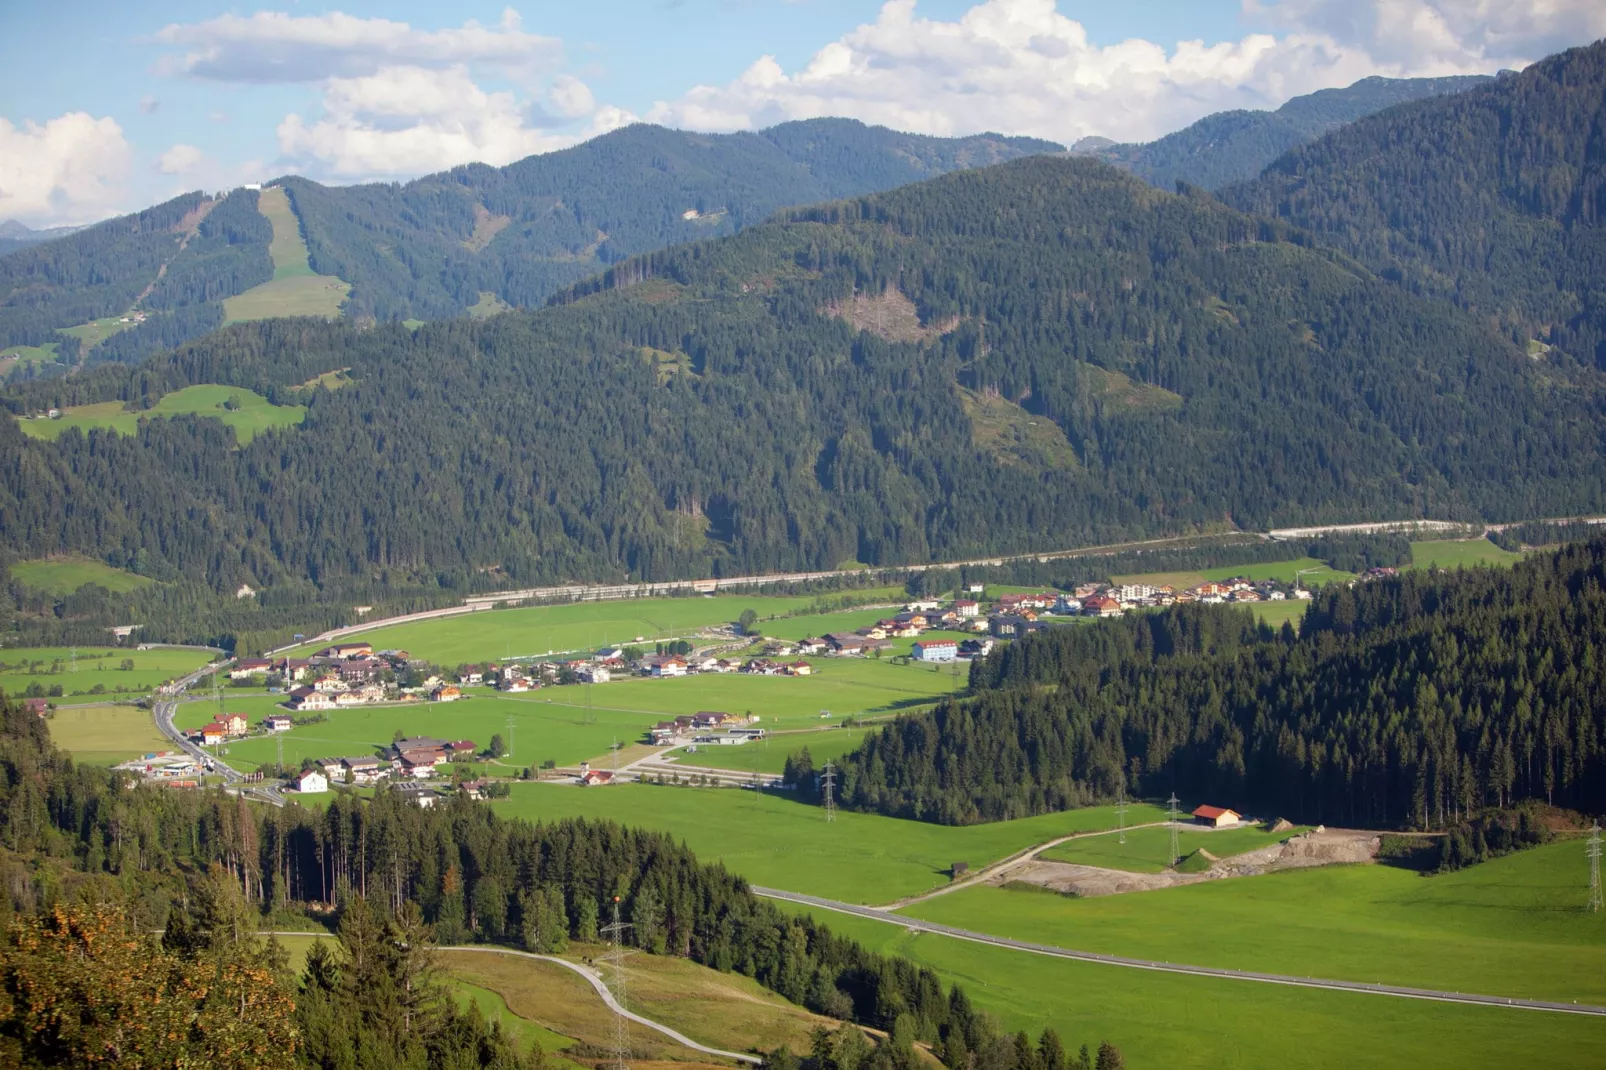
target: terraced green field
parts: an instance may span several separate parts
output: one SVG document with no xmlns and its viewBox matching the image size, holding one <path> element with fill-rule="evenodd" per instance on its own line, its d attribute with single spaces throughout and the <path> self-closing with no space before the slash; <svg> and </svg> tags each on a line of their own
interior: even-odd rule
<svg viewBox="0 0 1606 1070">
<path fill-rule="evenodd" d="M 1287 871 L 1258 877 L 1216 880 L 1165 890 L 1078 900 L 990 887 L 968 889 L 912 906 L 907 913 L 934 921 L 1079 949 L 1204 965 L 1320 977 L 1382 982 L 1496 995 L 1606 1004 L 1606 915 L 1585 913 L 1588 872 L 1582 844 L 1573 840 L 1522 852 L 1450 874 L 1427 876 L 1385 865 L 1348 865 Z"/>
<path fill-rule="evenodd" d="M 950 864 L 964 860 L 975 869 L 1032 845 L 1072 832 L 1114 827 L 1114 808 L 1098 807 L 987 825 L 951 827 L 841 811 L 834 822 L 826 822 L 821 808 L 797 802 L 789 793 L 757 794 L 751 791 L 629 784 L 591 789 L 551 784 L 517 784 L 510 800 L 495 804 L 498 812 L 539 821 L 574 816 L 609 818 L 640 827 L 664 830 L 685 842 L 703 861 L 718 861 L 755 883 L 860 903 L 880 904 L 947 884 Z M 1135 804 L 1130 820 L 1153 820 L 1159 809 Z"/>
<path fill-rule="evenodd" d="M 11 695 L 21 695 L 34 682 L 47 689 L 60 684 L 64 697 L 52 701 L 66 703 L 85 701 L 95 687 L 100 686 L 112 694 L 121 686 L 125 693 L 142 694 L 171 679 L 181 676 L 211 660 L 212 655 L 204 651 L 164 649 L 142 651 L 129 649 L 81 647 L 77 649 L 75 670 L 72 648 L 34 648 L 4 647 L 0 650 L 0 689 Z M 134 662 L 132 671 L 118 668 L 126 658 Z"/>
<path fill-rule="evenodd" d="M 1441 540 L 1412 542 L 1412 568 L 1440 568 L 1451 569 L 1484 565 L 1508 566 L 1522 559 L 1524 555 L 1503 550 L 1484 538 L 1463 540 Z"/>
<path fill-rule="evenodd" d="M 1124 845 L 1114 836 L 1071 841 L 1052 848 L 1043 854 L 1044 859 L 1140 873 L 1158 873 L 1168 867 L 1170 848 L 1170 830 L 1166 828 L 1140 828 L 1129 830 Z M 1278 843 L 1288 838 L 1293 832 L 1271 834 L 1257 827 L 1237 829 L 1207 830 L 1184 829 L 1179 832 L 1179 852 L 1184 859 L 1202 847 L 1222 858 Z"/>
<path fill-rule="evenodd" d="M 937 971 L 945 983 L 960 983 L 976 1006 L 994 1013 L 1006 1030 L 1056 1028 L 1069 1048 L 1109 1040 L 1122 1049 L 1129 1067 L 1162 1067 L 1172 1070 L 1257 1070 L 1285 1067 L 1343 1070 L 1359 1067 L 1411 1070 L 1503 1070 L 1514 1065 L 1559 1070 L 1600 1066 L 1606 1047 L 1606 1022 L 1587 1017 L 1456 1005 L 1236 981 L 1196 978 L 1036 956 L 931 934 L 914 934 L 876 921 L 820 911 L 815 914 L 832 929 L 882 953 L 900 955 Z M 1273 943 L 1280 933 L 1265 924 L 1254 935 L 1255 942 Z M 1010 905 L 1029 899 L 1055 902 L 1055 897 L 1014 895 Z"/>
<path fill-rule="evenodd" d="M 25 419 L 18 421 L 22 430 L 33 437 L 52 441 L 70 428 L 77 428 L 84 432 L 97 428 L 110 430 L 127 435 L 136 434 L 139 420 L 184 415 L 197 415 L 215 418 L 234 429 L 238 442 L 243 445 L 264 430 L 299 425 L 305 417 L 306 407 L 274 405 L 265 398 L 245 388 L 204 384 L 187 387 L 165 395 L 150 410 L 128 411 L 121 402 L 105 402 L 66 408 L 58 419 Z"/>
<path fill-rule="evenodd" d="M 79 558 L 58 558 L 17 562 L 10 567 L 11 577 L 28 587 L 58 595 L 71 593 L 86 585 L 93 583 L 117 594 L 147 586 L 153 582 L 149 578 L 111 567 L 101 562 Z"/>
</svg>

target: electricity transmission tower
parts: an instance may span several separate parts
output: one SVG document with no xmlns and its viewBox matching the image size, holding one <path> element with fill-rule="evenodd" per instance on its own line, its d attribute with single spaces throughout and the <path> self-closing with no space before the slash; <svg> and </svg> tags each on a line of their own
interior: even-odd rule
<svg viewBox="0 0 1606 1070">
<path fill-rule="evenodd" d="M 623 960 L 633 952 L 623 946 L 623 934 L 633 926 L 620 921 L 620 897 L 615 895 L 612 904 L 612 922 L 604 927 L 602 931 L 608 938 L 612 950 L 599 960 L 611 964 L 611 972 L 608 981 L 609 990 L 618 1009 L 615 1013 L 613 1053 L 609 1064 L 617 1070 L 626 1070 L 630 1054 L 629 1039 L 629 1021 L 622 1012 L 626 1005 L 626 982 L 622 967 Z"/>
<path fill-rule="evenodd" d="M 76 647 L 72 647 L 70 653 L 70 672 L 75 673 L 76 671 Z"/>
<path fill-rule="evenodd" d="M 1169 799 L 1170 851 L 1170 858 L 1169 865 L 1175 867 L 1179 859 L 1178 816 L 1178 805 L 1179 801 L 1174 792 Z"/>
<path fill-rule="evenodd" d="M 1590 861 L 1590 884 L 1588 909 L 1592 912 L 1599 912 L 1602 907 L 1602 891 L 1600 871 L 1600 863 L 1602 852 L 1601 829 L 1598 819 L 1594 823 L 1587 841 L 1586 853 Z"/>
<path fill-rule="evenodd" d="M 515 718 L 510 714 L 507 719 L 506 727 L 508 731 L 507 748 L 506 757 L 510 758 L 514 757 L 514 744 Z"/>
<path fill-rule="evenodd" d="M 828 762 L 823 769 L 822 776 L 823 803 L 826 822 L 835 822 L 835 802 L 833 788 L 834 788 L 835 772 L 834 766 Z"/>
<path fill-rule="evenodd" d="M 1127 811 L 1127 804 L 1122 790 L 1119 794 L 1116 809 L 1116 814 L 1118 822 L 1118 842 L 1124 845 L 1126 841 L 1125 818 Z"/>
</svg>

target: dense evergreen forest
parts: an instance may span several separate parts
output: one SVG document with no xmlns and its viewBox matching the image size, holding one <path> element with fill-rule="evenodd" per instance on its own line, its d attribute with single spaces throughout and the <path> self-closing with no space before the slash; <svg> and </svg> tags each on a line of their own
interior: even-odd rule
<svg viewBox="0 0 1606 1070">
<path fill-rule="evenodd" d="M 933 712 L 900 718 L 839 763 L 842 802 L 853 807 L 944 823 L 971 823 L 1074 807 L 1117 795 L 1163 797 L 1171 793 L 1264 816 L 1365 827 L 1442 828 L 1526 799 L 1598 813 L 1606 804 L 1606 696 L 1593 684 L 1606 653 L 1606 538 L 1524 561 L 1512 569 L 1418 574 L 1326 590 L 1313 604 L 1299 633 L 1256 625 L 1249 611 L 1186 605 L 1086 627 L 1055 627 L 999 649 L 972 666 L 973 699 L 945 702 Z"/>
<path fill-rule="evenodd" d="M 1252 178 L 1284 154 L 1352 121 L 1404 102 L 1459 92 L 1490 80 L 1484 76 L 1395 79 L 1372 76 L 1344 88 L 1328 89 L 1292 98 L 1274 111 L 1236 110 L 1209 115 L 1187 127 L 1145 144 L 1116 144 L 1104 139 L 1085 139 L 1071 149 L 1128 170 L 1161 189 L 1172 190 L 1180 182 L 1210 190 Z"/>
<path fill-rule="evenodd" d="M 729 135 L 696 134 L 638 123 L 563 151 L 533 156 L 502 168 L 471 164 L 404 184 L 329 188 L 294 177 L 282 181 L 303 222 L 314 269 L 353 283 L 349 313 L 382 321 L 457 317 L 488 292 L 517 307 L 538 306 L 555 292 L 628 257 L 678 243 L 732 234 L 780 208 L 885 190 L 949 172 L 1062 149 L 1052 142 L 987 134 L 951 139 L 905 134 L 844 119 L 815 119 Z"/>
<path fill-rule="evenodd" d="M 998 1034 L 958 988 L 945 989 L 932 969 L 869 952 L 805 916 L 786 913 L 753 895 L 742 879 L 699 861 L 667 835 L 579 819 L 542 826 L 504 819 L 466 797 L 423 811 L 382 790 L 372 801 L 340 795 L 324 811 L 261 807 L 225 795 L 129 785 L 124 774 L 78 765 L 52 746 L 42 720 L 0 697 L 0 915 L 10 935 L 0 955 L 0 1053 L 26 1051 L 32 1065 L 51 1065 L 51 1046 L 63 1031 L 87 1033 L 132 1006 L 97 997 L 76 1027 L 17 995 L 32 991 L 71 1001 L 87 992 L 83 962 L 97 932 L 126 937 L 160 927 L 172 962 L 148 961 L 128 979 L 134 993 L 175 991 L 200 1012 L 195 1052 L 233 1054 L 219 1065 L 354 1066 L 350 1054 L 365 1043 L 420 1048 L 421 1067 L 522 1066 L 476 1015 L 449 1016 L 445 1039 L 408 1036 L 405 980 L 421 971 L 430 943 L 498 942 L 549 954 L 575 941 L 597 942 L 601 917 L 618 896 L 637 948 L 744 974 L 811 1010 L 929 1042 L 949 1067 L 1014 1070 L 1015 1040 Z M 270 1008 L 226 1037 L 207 1016 L 206 978 L 221 977 L 225 1007 L 246 988 L 261 998 L 274 987 L 272 954 L 244 937 L 262 924 L 292 921 L 307 912 L 338 918 L 343 952 L 314 952 L 294 999 L 301 1061 L 252 1063 L 238 1046 L 286 1025 Z M 103 969 L 138 958 L 136 941 L 109 946 Z M 913 1066 L 893 1046 L 865 1066 Z M 434 1046 L 469 1060 L 453 1062 Z"/>
<path fill-rule="evenodd" d="M 1034 157 L 783 216 L 735 236 L 632 259 L 540 311 L 406 328 L 282 321 L 230 327 L 147 363 L 14 388 L 3 400 L 16 411 L 120 398 L 140 408 L 183 384 L 220 381 L 308 405 L 305 423 L 236 446 L 229 430 L 210 418 L 150 419 L 133 436 L 69 431 L 53 443 L 26 438 L 12 420 L 0 427 L 0 540 L 18 557 L 75 551 L 224 590 L 293 581 L 433 586 L 442 574 L 498 567 L 505 582 L 721 574 L 945 559 L 1243 525 L 1421 516 L 1516 519 L 1597 511 L 1603 501 L 1599 387 L 1592 370 L 1534 363 L 1476 318 L 1387 284 L 1341 256 L 1308 248 L 1280 225 L 1239 214 L 1206 197 L 1168 195 L 1093 160 Z M 295 388 L 320 372 L 348 367 L 353 382 L 337 390 Z"/>
<path fill-rule="evenodd" d="M 1467 92 L 1403 106 L 1361 120 L 1285 156 L 1254 181 L 1221 192 L 1227 202 L 1304 227 L 1412 291 L 1451 299 L 1489 318 L 1519 344 L 1533 343 L 1536 358 L 1576 360 L 1606 369 L 1606 110 L 1606 41 L 1557 55 Z"/>
</svg>

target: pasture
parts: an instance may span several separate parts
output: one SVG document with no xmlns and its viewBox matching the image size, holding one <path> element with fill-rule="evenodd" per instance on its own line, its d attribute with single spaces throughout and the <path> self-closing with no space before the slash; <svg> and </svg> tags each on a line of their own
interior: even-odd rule
<svg viewBox="0 0 1606 1070">
<path fill-rule="evenodd" d="M 91 705 L 56 709 L 46 720 L 50 736 L 55 744 L 71 753 L 76 762 L 92 765 L 113 765 L 151 752 L 173 749 L 174 745 L 156 729 L 151 711 L 132 705 Z"/>
<path fill-rule="evenodd" d="M 150 585 L 154 580 L 86 558 L 64 557 L 18 562 L 10 567 L 11 578 L 27 587 L 56 595 L 69 594 L 89 584 L 95 584 L 115 593 L 123 593 Z"/>
<path fill-rule="evenodd" d="M 651 598 L 584 602 L 494 610 L 375 629 L 355 634 L 342 641 L 367 640 L 377 647 L 405 649 L 414 657 L 447 666 L 490 660 L 544 656 L 557 653 L 591 651 L 606 645 L 631 645 L 640 635 L 647 644 L 656 639 L 693 635 L 701 629 L 734 623 L 745 608 L 755 610 L 765 634 L 781 635 L 775 628 L 804 618 L 785 619 L 771 623 L 764 619 L 807 610 L 821 604 L 815 596 L 750 596 L 733 594 L 704 597 Z M 854 593 L 861 596 L 903 601 L 897 588 Z M 318 649 L 320 645 L 306 645 L 304 653 Z"/>
<path fill-rule="evenodd" d="M 283 188 L 268 187 L 259 194 L 258 210 L 272 225 L 273 237 L 268 250 L 275 269 L 272 279 L 224 301 L 225 324 L 276 317 L 302 316 L 337 318 L 351 285 L 338 277 L 318 275 L 311 268 L 307 250 L 298 221 Z"/>
<path fill-rule="evenodd" d="M 1044 852 L 1043 859 L 1141 873 L 1159 873 L 1169 867 L 1170 829 L 1161 827 L 1133 829 L 1127 832 L 1125 845 L 1114 835 L 1069 841 Z M 1203 847 L 1219 859 L 1279 843 L 1294 833 L 1290 832 L 1271 834 L 1258 827 L 1215 830 L 1185 828 L 1179 831 L 1179 852 L 1184 859 Z"/>
<path fill-rule="evenodd" d="M 1097 807 L 984 825 L 952 827 L 839 810 L 835 822 L 826 822 L 821 808 L 798 802 L 791 794 L 626 783 L 597 789 L 549 784 L 514 784 L 511 799 L 493 804 L 503 814 L 539 821 L 575 817 L 609 818 L 624 824 L 663 831 L 686 843 L 704 862 L 718 861 L 754 883 L 865 904 L 883 904 L 947 884 L 950 864 L 965 860 L 973 870 L 1055 836 L 1115 826 L 1114 807 Z M 1141 803 L 1129 807 L 1129 821 L 1151 821 L 1162 811 Z"/>
<path fill-rule="evenodd" d="M 1523 559 L 1524 555 L 1503 550 L 1485 538 L 1458 540 L 1436 540 L 1412 542 L 1412 568 L 1437 568 L 1450 569 L 1481 566 L 1508 566 Z"/>
<path fill-rule="evenodd" d="M 58 329 L 60 333 L 79 339 L 82 343 L 82 350 L 86 352 L 112 336 L 137 325 L 131 314 L 105 317 L 72 327 Z"/>
<path fill-rule="evenodd" d="M 1581 842 L 1566 841 L 1500 858 L 1453 873 L 1427 876 L 1385 865 L 1353 865 L 1291 870 L 1256 877 L 1216 880 L 1158 891 L 1083 899 L 1024 893 L 993 887 L 966 889 L 910 907 L 907 913 L 930 920 L 1079 949 L 1203 965 L 1524 997 L 1606 1004 L 1606 915 L 1585 913 L 1588 868 Z"/>
<path fill-rule="evenodd" d="M 238 442 L 244 446 L 260 431 L 297 425 L 305 418 L 305 406 L 280 406 L 245 388 L 203 384 L 188 387 L 165 395 L 150 410 L 130 411 L 120 402 L 105 402 L 66 408 L 58 419 L 28 419 L 18 422 L 23 431 L 35 438 L 53 440 L 74 426 L 84 433 L 97 428 L 128 435 L 136 434 L 139 420 L 186 415 L 197 415 L 218 419 L 234 430 Z"/>
<path fill-rule="evenodd" d="M 945 983 L 960 983 L 975 1006 L 995 1013 L 1006 1030 L 1056 1028 L 1068 1048 L 1109 1040 L 1122 1049 L 1129 1066 L 1192 1070 L 1256 1070 L 1275 1066 L 1345 1070 L 1357 1066 L 1428 1070 L 1503 1069 L 1513 1065 L 1560 1069 L 1599 1065 L 1606 1046 L 1606 1022 L 1580 1016 L 1535 1013 L 1158 973 L 1032 955 L 927 933 L 916 935 L 885 923 L 823 911 L 812 912 L 835 931 L 882 953 L 899 955 L 936 970 Z M 1264 925 L 1253 936 L 1256 942 L 1275 941 L 1276 931 Z M 1054 903 L 1056 897 L 1014 895 L 1009 906 L 1032 898 Z"/>
<path fill-rule="evenodd" d="M 54 701 L 71 702 L 75 696 L 91 695 L 98 686 L 106 693 L 143 694 L 172 679 L 183 675 L 209 662 L 214 655 L 204 650 L 178 649 L 76 648 L 76 662 L 72 648 L 42 648 L 0 647 L 0 689 L 10 695 L 22 695 L 34 683 L 47 691 L 56 686 L 62 687 L 62 696 Z M 126 670 L 120 667 L 126 659 L 133 661 L 133 668 Z"/>
<path fill-rule="evenodd" d="M 1268 580 L 1291 584 L 1297 576 L 1304 585 L 1314 587 L 1337 581 L 1353 579 L 1354 573 L 1333 569 L 1319 560 L 1307 556 L 1292 560 L 1218 567 L 1194 571 L 1177 571 L 1111 576 L 1112 581 L 1118 584 L 1170 585 L 1179 589 L 1196 586 L 1205 582 L 1241 578 L 1253 581 Z"/>
<path fill-rule="evenodd" d="M 736 771 L 780 775 L 789 756 L 807 747 L 814 766 L 818 768 L 828 761 L 835 761 L 858 747 L 869 733 L 880 730 L 880 724 L 862 727 L 840 728 L 818 731 L 796 731 L 768 736 L 764 739 L 740 746 L 723 746 L 701 747 L 694 753 L 687 753 L 683 748 L 672 755 L 687 764 Z"/>
</svg>

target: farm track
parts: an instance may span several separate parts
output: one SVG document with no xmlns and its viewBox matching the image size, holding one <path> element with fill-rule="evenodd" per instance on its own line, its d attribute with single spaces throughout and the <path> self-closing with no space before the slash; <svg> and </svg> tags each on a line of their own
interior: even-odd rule
<svg viewBox="0 0 1606 1070">
<path fill-rule="evenodd" d="M 1026 953 L 1126 968 L 1257 983 L 1341 991 L 1401 998 L 1599 1017 L 1606 1017 L 1606 1006 L 1512 998 L 1351 981 L 1285 975 L 1157 961 L 1083 951 L 1003 937 L 893 914 L 886 908 L 866 907 L 834 900 L 753 885 L 750 890 L 762 897 L 897 925 L 913 933 L 930 933 Z"/>
</svg>

